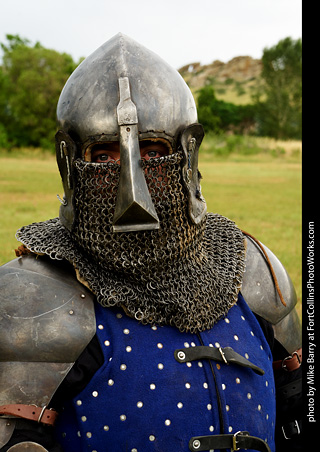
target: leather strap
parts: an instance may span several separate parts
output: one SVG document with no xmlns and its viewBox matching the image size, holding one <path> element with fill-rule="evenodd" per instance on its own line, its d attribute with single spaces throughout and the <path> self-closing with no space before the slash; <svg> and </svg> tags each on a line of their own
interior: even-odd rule
<svg viewBox="0 0 320 452">
<path fill-rule="evenodd" d="M 188 362 L 196 360 L 205 359 L 211 359 L 217 361 L 223 362 L 226 364 L 236 364 L 241 366 L 250 368 L 258 374 L 260 375 L 264 375 L 264 371 L 260 368 L 252 363 L 248 360 L 237 353 L 230 347 L 220 348 L 205 346 L 196 346 L 194 347 L 184 348 L 175 350 L 174 355 L 176 360 L 181 363 Z"/>
<path fill-rule="evenodd" d="M 235 434 L 224 434 L 208 436 L 204 436 L 194 437 L 190 439 L 189 444 L 189 450 L 193 452 L 226 449 L 231 449 L 232 451 L 240 449 L 250 449 L 262 452 L 271 452 L 271 451 L 267 443 L 261 439 L 257 437 L 250 436 L 248 432 L 238 432 Z"/>
<path fill-rule="evenodd" d="M 55 422 L 58 415 L 57 411 L 50 409 L 46 409 L 46 407 L 38 407 L 33 405 L 13 404 L 8 405 L 0 406 L 0 415 L 10 415 L 44 424 L 53 426 Z"/>
<path fill-rule="evenodd" d="M 302 348 L 300 348 L 287 357 L 282 360 L 274 361 L 273 364 L 273 370 L 278 370 L 283 369 L 287 371 L 291 372 L 297 369 L 301 366 L 302 360 Z"/>
</svg>

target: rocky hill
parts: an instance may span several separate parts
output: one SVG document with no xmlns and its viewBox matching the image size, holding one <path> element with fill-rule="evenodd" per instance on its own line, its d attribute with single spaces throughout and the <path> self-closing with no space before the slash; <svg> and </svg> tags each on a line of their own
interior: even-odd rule
<svg viewBox="0 0 320 452">
<path fill-rule="evenodd" d="M 186 65 L 179 69 L 180 73 L 194 93 L 202 87 L 209 84 L 214 86 L 217 97 L 236 103 L 245 103 L 250 102 L 250 98 L 254 88 L 259 82 L 262 66 L 261 60 L 253 58 L 249 56 L 238 56 L 226 63 L 216 60 L 212 63 L 208 65 L 202 65 L 198 62 L 193 63 Z"/>
</svg>

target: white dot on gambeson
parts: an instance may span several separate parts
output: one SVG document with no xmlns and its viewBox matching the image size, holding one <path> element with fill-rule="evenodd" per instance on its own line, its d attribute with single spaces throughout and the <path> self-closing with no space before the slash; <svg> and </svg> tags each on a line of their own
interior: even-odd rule
<svg viewBox="0 0 320 452">
<path fill-rule="evenodd" d="M 150 383 L 150 389 L 153 390 L 156 388 L 156 385 L 152 383 L 151 385 Z"/>
<path fill-rule="evenodd" d="M 241 314 L 241 319 L 245 321 L 245 317 L 242 315 Z"/>
<path fill-rule="evenodd" d="M 109 427 L 110 426 L 106 425 L 103 427 L 104 431 L 109 431 Z"/>
<path fill-rule="evenodd" d="M 91 432 L 87 432 L 86 435 L 89 439 L 90 438 L 92 437 L 92 433 Z"/>
<path fill-rule="evenodd" d="M 158 367 L 158 369 L 162 370 L 164 367 L 165 366 L 161 363 L 159 363 L 157 367 Z"/>
<path fill-rule="evenodd" d="M 106 346 L 110 346 L 110 342 L 107 340 L 105 341 L 104 342 L 105 347 Z"/>
<path fill-rule="evenodd" d="M 239 339 L 240 338 L 236 335 L 234 335 L 234 338 L 237 342 Z"/>
<path fill-rule="evenodd" d="M 214 430 L 214 426 L 210 426 L 209 429 L 210 432 L 213 432 Z"/>
<path fill-rule="evenodd" d="M 249 399 L 253 398 L 252 397 L 251 393 L 247 393 L 247 398 Z"/>
<path fill-rule="evenodd" d="M 265 383 L 265 384 L 267 388 L 269 384 L 267 380 Z"/>
<path fill-rule="evenodd" d="M 161 349 L 163 348 L 163 344 L 162 343 L 158 343 L 157 346 L 160 350 Z"/>
<path fill-rule="evenodd" d="M 185 386 L 188 390 L 189 389 L 191 388 L 191 384 L 190 383 L 186 383 Z"/>
<path fill-rule="evenodd" d="M 228 412 L 230 410 L 230 406 L 228 405 L 226 405 L 226 411 Z"/>
<path fill-rule="evenodd" d="M 215 346 L 216 348 L 220 348 L 220 344 L 217 342 L 215 342 Z"/>
<path fill-rule="evenodd" d="M 150 441 L 155 441 L 155 439 L 156 439 L 154 435 L 150 435 L 149 438 Z"/>
<path fill-rule="evenodd" d="M 121 370 L 126 370 L 127 366 L 125 364 L 121 364 L 120 367 Z"/>
<path fill-rule="evenodd" d="M 211 411 L 210 410 L 212 409 L 212 405 L 211 404 L 207 404 L 207 410 Z"/>
<path fill-rule="evenodd" d="M 109 378 L 108 383 L 109 386 L 113 386 L 114 384 L 114 380 L 110 379 Z"/>
<path fill-rule="evenodd" d="M 123 331 L 123 333 L 127 335 L 128 334 L 130 333 L 129 329 L 125 328 Z"/>
<path fill-rule="evenodd" d="M 77 400 L 76 404 L 79 406 L 81 406 L 82 405 L 82 401 L 81 400 Z"/>
<path fill-rule="evenodd" d="M 246 360 L 247 359 L 249 359 L 249 357 L 248 353 L 245 353 Z"/>
<path fill-rule="evenodd" d="M 98 396 L 98 392 L 97 391 L 93 391 L 92 394 L 93 397 L 97 397 Z"/>
<path fill-rule="evenodd" d="M 227 318 L 225 318 L 224 320 L 228 325 L 230 322 L 231 321 Z"/>
<path fill-rule="evenodd" d="M 117 313 L 116 316 L 118 318 L 122 318 L 122 314 L 121 313 Z"/>
<path fill-rule="evenodd" d="M 203 363 L 200 361 L 199 360 L 198 365 L 199 367 L 203 367 Z"/>
<path fill-rule="evenodd" d="M 131 452 L 137 452 L 139 451 L 135 448 L 131 449 Z"/>
<path fill-rule="evenodd" d="M 260 344 L 260 349 L 263 350 L 263 346 L 261 345 Z"/>
<path fill-rule="evenodd" d="M 203 383 L 203 386 L 206 390 L 208 387 L 208 383 L 204 382 L 206 383 Z"/>
<path fill-rule="evenodd" d="M 127 346 L 126 349 L 127 352 L 131 352 L 132 351 L 132 347 L 131 346 Z"/>
<path fill-rule="evenodd" d="M 143 402 L 139 401 L 138 400 L 137 405 L 138 408 L 142 408 L 143 406 Z"/>
<path fill-rule="evenodd" d="M 180 410 L 183 406 L 183 403 L 182 402 L 178 402 L 177 405 L 177 406 Z"/>
<path fill-rule="evenodd" d="M 122 414 L 124 415 L 120 415 L 120 419 L 121 421 L 125 421 L 126 419 L 126 415 Z"/>
<path fill-rule="evenodd" d="M 197 345 L 193 342 L 191 342 L 191 346 L 194 347 Z"/>
<path fill-rule="evenodd" d="M 86 422 L 87 420 L 86 416 L 82 416 L 81 419 L 82 422 Z"/>
<path fill-rule="evenodd" d="M 250 331 L 250 333 L 253 337 L 254 335 L 253 331 Z"/>
<path fill-rule="evenodd" d="M 222 384 L 222 389 L 225 390 L 226 389 L 226 385 L 224 384 Z"/>
<path fill-rule="evenodd" d="M 81 432 L 79 430 L 77 433 L 78 438 L 79 437 L 81 437 Z"/>
<path fill-rule="evenodd" d="M 157 325 L 156 327 L 155 325 L 150 328 L 155 331 L 157 330 Z"/>
<path fill-rule="evenodd" d="M 167 426 L 171 425 L 171 421 L 168 419 L 165 420 L 165 425 Z"/>
<path fill-rule="evenodd" d="M 191 366 L 192 368 L 192 363 L 191 362 L 187 362 L 186 365 L 186 366 L 190 368 Z"/>
<path fill-rule="evenodd" d="M 230 432 L 234 431 L 233 430 L 232 426 L 229 426 L 228 431 Z"/>
<path fill-rule="evenodd" d="M 185 342 L 184 345 L 185 348 L 189 348 L 190 346 L 188 342 Z"/>
<path fill-rule="evenodd" d="M 235 380 L 237 384 L 240 384 L 240 378 L 236 378 L 236 380 Z"/>
<path fill-rule="evenodd" d="M 262 407 L 259 403 L 258 408 L 258 410 L 261 411 Z"/>
</svg>

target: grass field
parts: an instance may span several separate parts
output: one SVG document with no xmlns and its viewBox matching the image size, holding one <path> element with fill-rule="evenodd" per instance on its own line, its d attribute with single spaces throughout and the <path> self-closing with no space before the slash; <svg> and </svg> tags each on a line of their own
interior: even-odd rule
<svg viewBox="0 0 320 452">
<path fill-rule="evenodd" d="M 297 151 L 298 142 L 287 147 L 283 144 L 274 143 L 272 149 L 284 149 L 279 153 L 267 152 L 249 155 L 239 154 L 235 151 L 226 157 L 216 156 L 212 153 L 212 143 L 208 141 L 204 143 L 200 159 L 200 170 L 203 176 L 202 191 L 206 199 L 209 211 L 220 213 L 235 221 L 238 226 L 256 237 L 276 254 L 285 266 L 295 285 L 299 302 L 301 301 L 301 156 Z M 62 187 L 55 160 L 52 155 L 34 152 L 30 158 L 30 150 L 9 155 L 5 153 L 0 154 L 0 207 L 1 211 L 0 230 L 0 265 L 14 258 L 14 249 L 19 245 L 15 238 L 15 232 L 18 228 L 32 222 L 41 221 L 57 216 L 60 204 L 56 195 L 63 195 Z"/>
</svg>

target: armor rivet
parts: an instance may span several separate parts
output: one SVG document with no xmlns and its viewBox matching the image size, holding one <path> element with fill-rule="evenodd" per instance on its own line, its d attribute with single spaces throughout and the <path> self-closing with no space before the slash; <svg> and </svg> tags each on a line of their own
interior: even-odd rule
<svg viewBox="0 0 320 452">
<path fill-rule="evenodd" d="M 220 348 L 220 344 L 217 342 L 216 341 L 215 346 L 218 348 Z"/>
<path fill-rule="evenodd" d="M 103 427 L 104 431 L 109 431 L 109 426 L 106 425 Z"/>
<path fill-rule="evenodd" d="M 108 385 L 111 386 L 115 385 L 114 384 L 114 381 L 111 379 L 108 380 Z"/>
<path fill-rule="evenodd" d="M 204 382 L 206 383 L 203 383 L 203 386 L 206 390 L 208 387 L 208 383 Z"/>
<path fill-rule="evenodd" d="M 85 294 L 81 294 L 80 296 L 81 298 L 85 298 L 87 296 Z"/>
<path fill-rule="evenodd" d="M 240 384 L 240 378 L 236 378 L 236 383 L 239 384 Z"/>
<path fill-rule="evenodd" d="M 99 326 L 98 324 L 98 329 L 103 330 L 104 328 L 104 327 L 101 323 Z"/>
<path fill-rule="evenodd" d="M 180 410 L 183 406 L 183 403 L 182 402 L 178 402 L 177 406 Z"/>
<path fill-rule="evenodd" d="M 167 426 L 171 425 L 171 421 L 168 419 L 165 420 L 165 425 Z"/>
<path fill-rule="evenodd" d="M 69 312 L 70 315 L 73 315 L 74 313 L 73 309 L 72 311 L 71 309 Z"/>
<path fill-rule="evenodd" d="M 192 363 L 190 362 L 188 362 L 186 363 L 187 367 L 192 367 Z"/>
<path fill-rule="evenodd" d="M 125 421 L 126 419 L 126 415 L 120 415 L 120 419 L 121 421 Z"/>
<path fill-rule="evenodd" d="M 261 411 L 262 407 L 259 403 L 258 408 L 258 410 Z"/>
<path fill-rule="evenodd" d="M 153 390 L 157 387 L 156 386 L 155 384 L 150 384 L 150 389 Z"/>
<path fill-rule="evenodd" d="M 82 401 L 81 400 L 77 400 L 76 404 L 79 406 L 81 406 L 82 405 Z"/>
<path fill-rule="evenodd" d="M 98 396 L 98 392 L 97 391 L 93 391 L 92 395 L 93 397 L 97 397 Z"/>
<path fill-rule="evenodd" d="M 163 348 L 163 344 L 159 343 L 158 342 L 157 346 L 160 350 L 161 349 Z"/>
<path fill-rule="evenodd" d="M 143 406 L 143 402 L 139 401 L 138 403 L 137 401 L 137 406 L 138 408 L 142 408 Z"/>
<path fill-rule="evenodd" d="M 131 346 L 127 346 L 126 349 L 127 352 L 131 352 L 132 351 L 132 347 Z"/>
<path fill-rule="evenodd" d="M 226 405 L 226 411 L 228 412 L 230 409 L 229 405 Z"/>
<path fill-rule="evenodd" d="M 179 351 L 177 354 L 177 355 L 179 359 L 179 360 L 183 361 L 186 357 L 185 353 L 183 351 Z"/>
<path fill-rule="evenodd" d="M 129 334 L 130 330 L 129 332 L 129 329 L 124 329 L 123 332 L 125 334 Z"/>
<path fill-rule="evenodd" d="M 194 440 L 192 446 L 193 444 L 193 448 L 195 449 L 199 449 L 201 445 L 201 442 L 198 440 Z"/>
<path fill-rule="evenodd" d="M 155 436 L 154 435 L 150 435 L 149 438 L 150 441 L 155 441 Z"/>
<path fill-rule="evenodd" d="M 228 431 L 231 433 L 233 431 L 233 427 L 231 426 L 229 426 Z"/>
<path fill-rule="evenodd" d="M 248 399 L 251 399 L 252 396 L 251 393 L 248 393 L 247 396 Z"/>
<path fill-rule="evenodd" d="M 222 389 L 225 390 L 226 389 L 226 385 L 224 384 L 222 384 Z"/>
<path fill-rule="evenodd" d="M 82 416 L 81 418 L 82 422 L 86 422 L 87 419 L 86 416 Z"/>
<path fill-rule="evenodd" d="M 8 422 L 7 421 L 6 426 L 10 426 L 11 424 L 12 423 Z"/>
<path fill-rule="evenodd" d="M 191 384 L 190 383 L 186 383 L 185 386 L 188 390 L 189 389 L 191 388 Z"/>
<path fill-rule="evenodd" d="M 161 363 L 160 364 L 159 362 L 158 367 L 161 371 L 164 367 L 165 366 Z"/>
<path fill-rule="evenodd" d="M 107 346 L 111 345 L 110 344 L 110 341 L 106 340 L 105 342 L 104 340 L 104 345 Z"/>
<path fill-rule="evenodd" d="M 214 426 L 210 426 L 209 429 L 210 432 L 213 432 L 214 430 Z"/>
<path fill-rule="evenodd" d="M 127 366 L 125 364 L 121 364 L 120 369 L 122 370 L 126 370 Z"/>
<path fill-rule="evenodd" d="M 207 410 L 211 411 L 210 410 L 212 409 L 212 405 L 210 404 L 207 405 Z"/>
<path fill-rule="evenodd" d="M 269 384 L 267 380 L 265 384 L 266 386 L 267 388 Z"/>
<path fill-rule="evenodd" d="M 87 432 L 86 435 L 89 439 L 90 438 L 92 437 L 92 433 L 91 432 Z"/>
</svg>

